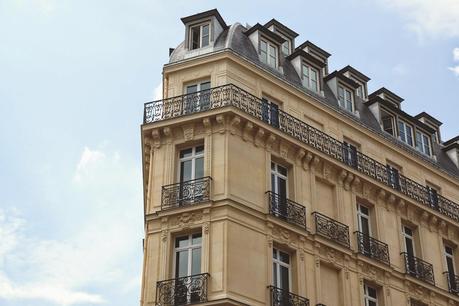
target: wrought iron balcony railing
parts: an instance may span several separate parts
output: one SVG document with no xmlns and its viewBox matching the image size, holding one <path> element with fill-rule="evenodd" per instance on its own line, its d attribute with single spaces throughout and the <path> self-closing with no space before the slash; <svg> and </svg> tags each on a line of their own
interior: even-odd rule
<svg viewBox="0 0 459 306">
<path fill-rule="evenodd" d="M 292 293 L 286 290 L 276 287 L 272 286 L 268 286 L 271 292 L 271 306 L 310 306 L 309 301 L 308 299 Z"/>
<path fill-rule="evenodd" d="M 317 234 L 335 242 L 347 248 L 350 248 L 349 230 L 348 226 L 340 222 L 326 216 L 317 212 L 314 212 L 315 226 L 316 235 Z"/>
<path fill-rule="evenodd" d="M 410 306 L 428 306 L 427 304 L 415 299 L 411 298 L 410 299 Z"/>
<path fill-rule="evenodd" d="M 194 275 L 161 281 L 157 282 L 156 291 L 156 306 L 173 306 L 184 305 L 207 302 L 208 297 L 207 294 L 208 280 L 210 276 L 208 273 Z"/>
<path fill-rule="evenodd" d="M 448 284 L 448 288 L 449 292 L 454 294 L 459 295 L 459 276 L 449 272 L 445 272 L 442 274 L 446 275 L 447 282 Z"/>
<path fill-rule="evenodd" d="M 205 202 L 210 200 L 211 185 L 212 177 L 204 177 L 202 178 L 186 181 L 179 183 L 168 185 L 162 187 L 161 209 L 166 209 L 185 206 L 194 205 L 200 203 Z"/>
<path fill-rule="evenodd" d="M 405 252 L 400 254 L 404 256 L 406 273 L 407 274 L 432 285 L 435 286 L 434 273 L 432 264 L 429 263 L 421 259 L 411 255 Z"/>
<path fill-rule="evenodd" d="M 358 248 L 359 253 L 379 261 L 390 266 L 389 249 L 387 244 L 369 236 L 359 231 L 355 231 L 356 235 Z"/>
<path fill-rule="evenodd" d="M 265 193 L 267 193 L 268 197 L 269 209 L 269 213 L 272 215 L 289 223 L 299 226 L 306 230 L 306 208 L 303 206 L 293 201 L 283 197 L 273 192 L 269 191 Z"/>
<path fill-rule="evenodd" d="M 387 166 L 358 151 L 353 153 L 352 164 L 343 152 L 343 143 L 281 110 L 266 112 L 266 104 L 259 98 L 232 84 L 228 84 L 199 92 L 165 99 L 144 104 L 144 123 L 146 124 L 225 107 L 233 107 L 249 115 L 262 121 L 288 135 L 348 166 L 378 181 L 424 205 L 438 211 L 454 220 L 459 222 L 459 204 L 438 195 L 433 204 L 428 188 L 400 174 L 395 177 L 389 173 Z"/>
</svg>

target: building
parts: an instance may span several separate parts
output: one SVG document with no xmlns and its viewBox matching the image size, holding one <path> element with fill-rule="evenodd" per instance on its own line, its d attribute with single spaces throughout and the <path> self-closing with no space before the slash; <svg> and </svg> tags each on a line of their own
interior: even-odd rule
<svg viewBox="0 0 459 306">
<path fill-rule="evenodd" d="M 330 73 L 328 61 L 331 54 L 309 41 L 296 45 L 297 33 L 275 19 L 263 25 L 245 26 L 238 23 L 229 26 L 215 9 L 180 19 L 184 25 L 184 42 L 170 52 L 170 60 L 163 68 L 163 100 L 146 103 L 142 133 L 145 228 L 144 261 L 141 306 L 199 304 L 206 305 L 315 305 L 340 306 L 459 305 L 458 259 L 459 231 L 459 137 L 443 142 L 440 131 L 441 122 L 425 112 L 412 116 L 402 110 L 403 99 L 384 87 L 368 95 L 367 83 L 371 79 L 351 66 Z"/>
</svg>

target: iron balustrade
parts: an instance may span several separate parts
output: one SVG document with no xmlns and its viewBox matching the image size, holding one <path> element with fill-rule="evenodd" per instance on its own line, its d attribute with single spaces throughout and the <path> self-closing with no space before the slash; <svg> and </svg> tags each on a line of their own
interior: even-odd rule
<svg viewBox="0 0 459 306">
<path fill-rule="evenodd" d="M 387 244 L 357 230 L 355 233 L 356 234 L 358 249 L 359 253 L 379 261 L 387 265 L 390 265 L 389 249 Z"/>
<path fill-rule="evenodd" d="M 404 252 L 401 253 L 404 257 L 406 273 L 407 274 L 432 285 L 435 286 L 434 273 L 432 264 L 429 263 L 421 259 Z"/>
<path fill-rule="evenodd" d="M 162 187 L 161 204 L 161 209 L 166 209 L 185 206 L 192 205 L 208 201 L 210 200 L 211 185 L 212 177 L 204 177 L 196 179 L 168 185 Z"/>
<path fill-rule="evenodd" d="M 200 274 L 177 278 L 157 282 L 156 291 L 156 306 L 167 306 L 184 305 L 207 302 L 208 297 L 207 294 L 208 280 L 211 274 L 205 273 Z"/>
<path fill-rule="evenodd" d="M 299 226 L 306 229 L 306 208 L 303 206 L 293 201 L 283 197 L 276 193 L 269 191 L 265 193 L 268 195 L 269 211 L 270 214 L 289 223 Z"/>
<path fill-rule="evenodd" d="M 310 306 L 309 301 L 308 299 L 292 293 L 286 290 L 273 286 L 268 286 L 271 292 L 271 306 Z"/>
<path fill-rule="evenodd" d="M 410 298 L 410 306 L 428 306 L 428 305 L 418 300 L 416 300 L 412 298 Z"/>
<path fill-rule="evenodd" d="M 349 227 L 346 225 L 329 217 L 317 212 L 314 212 L 315 225 L 315 229 L 316 233 L 345 247 L 350 249 Z"/>
<path fill-rule="evenodd" d="M 198 92 L 146 103 L 144 107 L 144 124 L 156 122 L 225 107 L 233 107 L 242 111 L 249 115 L 262 121 L 288 135 L 348 166 L 367 176 L 372 178 L 426 206 L 431 208 L 454 220 L 459 222 L 459 204 L 438 195 L 433 204 L 428 188 L 398 173 L 396 180 L 388 171 L 387 166 L 356 150 L 356 160 L 350 163 L 348 158 L 343 155 L 343 143 L 315 128 L 279 109 L 267 111 L 266 103 L 259 98 L 232 84 L 227 84 Z"/>
<path fill-rule="evenodd" d="M 446 277 L 448 285 L 449 292 L 454 294 L 459 295 L 459 276 L 449 272 L 445 272 L 442 274 L 446 275 Z"/>
</svg>

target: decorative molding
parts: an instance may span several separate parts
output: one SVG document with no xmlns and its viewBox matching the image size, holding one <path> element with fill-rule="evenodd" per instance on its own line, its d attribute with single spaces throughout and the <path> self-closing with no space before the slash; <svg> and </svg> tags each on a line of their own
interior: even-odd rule
<svg viewBox="0 0 459 306">
<path fill-rule="evenodd" d="M 216 120 L 218 128 L 218 132 L 222 134 L 225 133 L 225 127 L 226 123 L 225 116 L 221 114 L 216 116 Z"/>
<path fill-rule="evenodd" d="M 153 140 L 153 145 L 155 149 L 156 149 L 160 148 L 161 144 L 160 139 L 160 133 L 159 129 L 154 129 L 151 131 L 151 135 Z"/>
<path fill-rule="evenodd" d="M 241 118 L 238 116 L 234 116 L 230 123 L 230 132 L 232 135 L 236 134 L 237 131 L 241 122 Z"/>
<path fill-rule="evenodd" d="M 207 118 L 203 118 L 202 122 L 204 127 L 207 134 L 207 135 L 211 135 L 212 131 L 212 123 L 210 118 L 208 116 Z"/>
<path fill-rule="evenodd" d="M 183 134 L 185 141 L 192 141 L 194 138 L 194 125 L 192 122 L 191 124 L 185 125 L 182 126 Z"/>
<path fill-rule="evenodd" d="M 352 173 L 348 173 L 346 179 L 344 181 L 344 188 L 346 191 L 350 190 L 350 184 L 353 180 L 354 179 L 354 175 Z"/>
<path fill-rule="evenodd" d="M 353 192 L 357 192 L 360 188 L 361 182 L 359 178 L 360 177 L 355 176 L 351 184 L 351 191 Z"/>
<path fill-rule="evenodd" d="M 254 143 L 256 147 L 264 146 L 263 145 L 263 140 L 265 132 L 260 126 L 257 130 L 255 137 L 255 139 Z"/>
<path fill-rule="evenodd" d="M 311 152 L 307 152 L 307 153 L 303 161 L 303 169 L 307 171 L 308 170 L 310 169 L 310 165 L 311 161 L 313 158 L 314 157 L 312 153 Z"/>
<path fill-rule="evenodd" d="M 344 181 L 347 176 L 348 172 L 344 169 L 342 169 L 339 174 L 337 180 L 338 185 L 340 186 L 344 186 Z"/>
<path fill-rule="evenodd" d="M 242 137 L 244 141 L 249 141 L 252 136 L 252 134 L 251 134 L 254 127 L 253 123 L 249 121 L 247 121 L 244 127 L 243 132 L 243 137 Z"/>
<path fill-rule="evenodd" d="M 305 149 L 299 148 L 296 153 L 295 160 L 296 164 L 299 166 L 303 165 L 302 164 L 302 160 L 306 153 Z"/>
<path fill-rule="evenodd" d="M 266 142 L 265 146 L 267 151 L 270 152 L 272 151 L 272 147 L 276 139 L 276 136 L 273 134 L 271 132 L 266 140 Z"/>
<path fill-rule="evenodd" d="M 289 146 L 287 142 L 281 141 L 279 145 L 279 152 L 281 157 L 285 160 L 289 159 L 288 158 Z"/>
</svg>

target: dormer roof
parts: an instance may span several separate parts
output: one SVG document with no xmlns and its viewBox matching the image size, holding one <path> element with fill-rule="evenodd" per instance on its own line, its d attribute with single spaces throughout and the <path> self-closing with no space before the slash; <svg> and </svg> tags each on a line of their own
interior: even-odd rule
<svg viewBox="0 0 459 306">
<path fill-rule="evenodd" d="M 415 118 L 419 120 L 420 119 L 426 119 L 426 121 L 427 121 L 438 127 L 442 125 L 442 122 L 425 112 L 422 112 L 415 116 Z"/>
<path fill-rule="evenodd" d="M 297 47 L 296 49 L 303 49 L 307 47 L 307 48 L 315 53 L 321 57 L 325 59 L 327 59 L 332 55 L 314 44 L 308 40 Z"/>
<path fill-rule="evenodd" d="M 273 18 L 264 25 L 265 28 L 268 28 L 274 25 L 275 29 L 276 28 L 285 35 L 292 39 L 296 38 L 299 34 L 294 31 L 286 26 L 275 19 Z"/>
<path fill-rule="evenodd" d="M 226 23 L 222 17 L 219 13 L 217 9 L 213 9 L 186 17 L 182 17 L 181 20 L 184 24 L 187 24 L 194 21 L 198 21 L 205 18 L 211 17 L 215 17 L 218 22 L 219 22 L 223 29 L 227 29 L 228 27 Z"/>
<path fill-rule="evenodd" d="M 261 24 L 257 23 L 249 29 L 244 32 L 244 34 L 248 36 L 253 33 L 257 31 L 259 31 L 269 38 L 275 42 L 279 44 L 281 44 L 285 42 L 285 39 L 279 35 L 263 26 Z"/>
<path fill-rule="evenodd" d="M 347 72 L 348 72 L 352 75 L 357 79 L 363 82 L 367 82 L 371 80 L 370 78 L 362 73 L 356 69 L 349 65 L 345 66 L 347 67 L 342 68 L 339 72 L 343 74 Z"/>
<path fill-rule="evenodd" d="M 377 96 L 393 104 L 398 108 L 400 108 L 400 104 L 405 100 L 391 91 L 387 89 L 384 87 L 382 87 L 369 95 L 369 100 L 373 100 L 371 99 Z"/>
<path fill-rule="evenodd" d="M 335 71 L 331 73 L 324 78 L 324 81 L 328 82 L 330 80 L 334 78 L 337 78 L 344 83 L 350 87 L 354 89 L 356 89 L 361 85 L 349 78 L 340 72 L 335 70 Z"/>
<path fill-rule="evenodd" d="M 449 147 L 456 144 L 459 146 L 459 136 L 455 136 L 457 137 L 452 138 L 449 140 L 444 142 L 443 144 L 445 147 Z"/>
<path fill-rule="evenodd" d="M 310 54 L 306 52 L 302 49 L 296 49 L 292 54 L 287 57 L 288 60 L 291 60 L 297 57 L 298 56 L 300 56 L 313 64 L 314 64 L 321 68 L 325 67 L 327 65 L 322 61 L 320 60 Z"/>
</svg>

